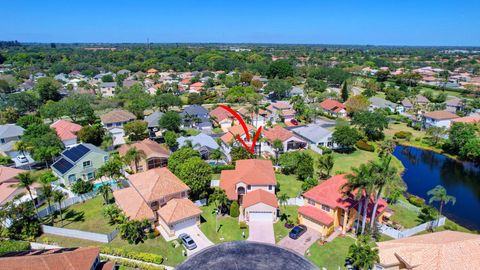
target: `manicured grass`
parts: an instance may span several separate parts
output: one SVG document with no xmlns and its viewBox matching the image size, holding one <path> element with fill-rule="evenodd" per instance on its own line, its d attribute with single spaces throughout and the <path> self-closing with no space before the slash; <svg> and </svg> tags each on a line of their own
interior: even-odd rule
<svg viewBox="0 0 480 270">
<path fill-rule="evenodd" d="M 284 226 L 286 221 L 281 219 L 280 217 L 276 223 L 274 223 L 274 227 L 275 241 L 277 242 L 284 238 L 284 237 L 288 236 L 290 229 L 288 229 Z M 280 206 L 281 215 L 281 217 L 284 212 L 295 224 L 297 224 L 298 214 L 297 209 L 298 211 L 298 206 Z"/>
<path fill-rule="evenodd" d="M 214 204 L 202 207 L 202 223 L 200 224 L 200 228 L 202 231 L 212 242 L 217 243 L 239 240 L 243 240 L 248 238 L 248 229 L 241 229 L 237 218 L 233 218 L 227 215 L 223 216 L 219 215 L 216 221 L 214 211 L 213 213 L 214 207 L 213 205 Z M 246 233 L 245 234 L 245 238 L 242 237 L 242 232 Z"/>
<path fill-rule="evenodd" d="M 112 232 L 116 228 L 108 224 L 108 220 L 103 215 L 103 211 L 104 207 L 103 203 L 103 199 L 100 195 L 90 200 L 88 200 L 83 203 L 73 205 L 63 210 L 63 227 L 61 224 L 59 214 L 55 220 L 55 226 L 60 227 L 85 231 L 101 233 L 108 233 Z M 48 220 L 49 222 L 51 217 L 50 216 Z"/>
<path fill-rule="evenodd" d="M 415 212 L 410 209 L 408 209 L 403 206 L 399 204 L 391 204 L 390 203 L 389 208 L 395 211 L 394 215 L 391 218 L 391 220 L 398 223 L 402 225 L 405 229 L 414 227 L 421 224 L 422 222 L 418 220 L 418 213 Z"/>
<path fill-rule="evenodd" d="M 345 237 L 338 237 L 331 242 L 324 244 L 326 245 L 320 246 L 316 241 L 309 249 L 310 255 L 307 250 L 306 257 L 321 269 L 325 268 L 329 270 L 334 269 L 343 269 L 344 267 L 345 259 L 348 253 L 349 246 L 355 243 L 354 239 L 347 236 Z"/>
<path fill-rule="evenodd" d="M 219 180 L 220 178 L 220 174 L 212 174 L 212 180 Z"/>
<path fill-rule="evenodd" d="M 397 124 L 394 122 L 390 122 L 389 125 L 388 129 L 385 129 L 384 131 L 386 138 L 392 138 L 396 132 L 403 131 L 411 132 L 412 136 L 411 140 L 413 140 L 418 137 L 418 138 L 422 138 L 426 136 L 426 133 L 422 131 L 416 130 L 410 127 L 408 127 L 406 123 L 398 122 Z"/>
<path fill-rule="evenodd" d="M 44 243 L 46 242 L 64 247 L 98 246 L 106 246 L 114 248 L 120 248 L 128 251 L 149 253 L 161 255 L 164 259 L 164 265 L 176 266 L 187 258 L 182 255 L 183 248 L 180 244 L 177 248 L 174 248 L 171 242 L 166 242 L 160 235 L 154 239 L 148 239 L 143 243 L 136 245 L 132 245 L 122 239 L 118 236 L 111 242 L 107 244 L 91 241 L 44 234 L 37 238 L 37 242 Z"/>
<path fill-rule="evenodd" d="M 301 187 L 303 182 L 297 179 L 296 175 L 295 175 L 276 174 L 276 178 L 277 182 L 280 186 L 280 190 L 277 192 L 278 194 L 277 196 L 284 193 L 290 198 L 294 198 L 298 196 L 302 191 L 302 187 Z"/>
</svg>

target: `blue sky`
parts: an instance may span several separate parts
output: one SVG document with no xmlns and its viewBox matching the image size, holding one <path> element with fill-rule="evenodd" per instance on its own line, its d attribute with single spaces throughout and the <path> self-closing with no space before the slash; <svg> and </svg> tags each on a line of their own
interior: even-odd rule
<svg viewBox="0 0 480 270">
<path fill-rule="evenodd" d="M 71 1 L 0 0 L 2 10 L 0 20 L 0 40 L 18 40 L 22 42 L 144 42 L 149 38 L 151 42 L 221 42 L 343 44 L 480 46 L 480 0 L 335 0 L 325 1 L 319 0 L 275 1 L 265 0 L 249 1 L 198 1 L 190 0 L 172 1 L 152 0 L 148 1 L 104 0 L 93 1 L 89 0 Z"/>
</svg>

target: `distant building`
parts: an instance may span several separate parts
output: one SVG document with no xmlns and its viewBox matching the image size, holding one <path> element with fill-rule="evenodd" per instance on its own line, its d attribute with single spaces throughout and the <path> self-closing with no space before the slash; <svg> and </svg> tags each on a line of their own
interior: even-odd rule
<svg viewBox="0 0 480 270">
<path fill-rule="evenodd" d="M 203 107 L 199 105 L 191 105 L 184 108 L 180 115 L 181 115 L 183 122 L 183 126 L 189 128 L 195 128 L 201 130 L 208 130 L 212 129 L 212 125 L 209 118 L 209 114 L 208 110 Z"/>
<path fill-rule="evenodd" d="M 322 150 L 318 147 L 324 147 L 332 149 L 336 149 L 337 145 L 333 140 L 333 131 L 324 128 L 319 125 L 315 124 L 308 124 L 310 125 L 296 127 L 291 130 L 294 133 L 305 140 L 309 145 L 311 149 L 322 154 Z"/>
<path fill-rule="evenodd" d="M 115 94 L 115 89 L 117 85 L 116 82 L 102 82 L 100 85 L 100 93 L 105 97 L 113 97 Z"/>
<path fill-rule="evenodd" d="M 130 168 L 136 168 L 136 172 L 140 172 L 152 169 L 159 167 L 166 167 L 168 163 L 168 158 L 170 155 L 170 150 L 163 146 L 149 139 L 145 139 L 141 141 L 131 144 L 124 144 L 119 148 L 119 152 L 120 156 L 125 157 L 129 149 L 134 148 L 138 151 L 141 151 L 146 156 L 141 158 L 137 163 L 133 162 L 130 164 Z"/>
<path fill-rule="evenodd" d="M 77 133 L 81 130 L 82 126 L 79 125 L 66 120 L 58 120 L 49 126 L 52 128 L 54 128 L 58 136 L 66 148 L 67 147 L 77 144 Z"/>
<path fill-rule="evenodd" d="M 218 107 L 209 112 L 209 114 L 210 118 L 224 131 L 226 132 L 229 128 L 238 123 L 236 119 L 231 113 L 220 107 Z"/>
<path fill-rule="evenodd" d="M 203 160 L 204 159 L 209 159 L 209 157 L 211 153 L 214 149 L 219 149 L 220 147 L 216 141 L 211 136 L 201 133 L 195 136 L 181 137 L 177 139 L 178 146 L 179 148 L 187 145 L 188 141 L 191 143 L 193 149 L 199 152 Z"/>
<path fill-rule="evenodd" d="M 369 99 L 370 103 L 369 109 L 371 110 L 380 109 L 387 109 L 391 111 L 392 112 L 403 112 L 404 110 L 403 106 L 384 99 L 382 98 L 376 97 L 372 97 Z"/>
<path fill-rule="evenodd" d="M 422 119 L 423 127 L 426 128 L 433 127 L 431 126 L 449 128 L 452 120 L 459 118 L 459 116 L 455 114 L 445 110 L 440 110 L 442 111 L 437 111 L 427 112 L 422 115 Z"/>
<path fill-rule="evenodd" d="M 282 149 L 279 150 L 279 154 L 290 151 L 306 148 L 307 142 L 299 136 L 288 130 L 284 128 L 279 126 L 275 126 L 274 128 L 268 129 L 263 130 L 262 134 L 265 139 L 261 144 L 261 151 L 267 153 L 271 156 L 275 156 L 275 150 L 273 146 L 274 141 L 278 140 L 282 142 Z"/>
<path fill-rule="evenodd" d="M 127 123 L 136 119 L 135 115 L 127 111 L 119 109 L 116 109 L 111 111 L 100 116 L 101 121 L 103 126 L 106 128 L 118 127 L 122 127 Z"/>
<path fill-rule="evenodd" d="M 346 117 L 347 113 L 345 105 L 335 100 L 330 99 L 326 99 L 319 104 L 320 108 L 326 113 L 333 116 L 338 117 Z"/>
</svg>

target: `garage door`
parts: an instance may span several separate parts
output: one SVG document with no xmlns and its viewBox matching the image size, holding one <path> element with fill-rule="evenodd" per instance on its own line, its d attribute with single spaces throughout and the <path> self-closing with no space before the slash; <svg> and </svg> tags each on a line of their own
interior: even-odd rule
<svg viewBox="0 0 480 270">
<path fill-rule="evenodd" d="M 188 227 L 195 226 L 196 224 L 196 218 L 192 218 L 178 223 L 174 225 L 174 230 L 177 231 Z"/>
<path fill-rule="evenodd" d="M 251 211 L 253 212 L 249 212 L 249 220 L 252 221 L 272 221 L 273 212 L 257 212 Z"/>
</svg>

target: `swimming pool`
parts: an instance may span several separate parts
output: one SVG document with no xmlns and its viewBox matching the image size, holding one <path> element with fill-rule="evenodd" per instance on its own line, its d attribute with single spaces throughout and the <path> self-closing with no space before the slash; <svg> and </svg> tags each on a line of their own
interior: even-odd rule
<svg viewBox="0 0 480 270">
<path fill-rule="evenodd" d="M 105 184 L 116 185 L 116 181 L 114 180 L 109 180 L 107 181 L 106 181 L 94 183 L 93 190 L 95 191 Z"/>
</svg>

